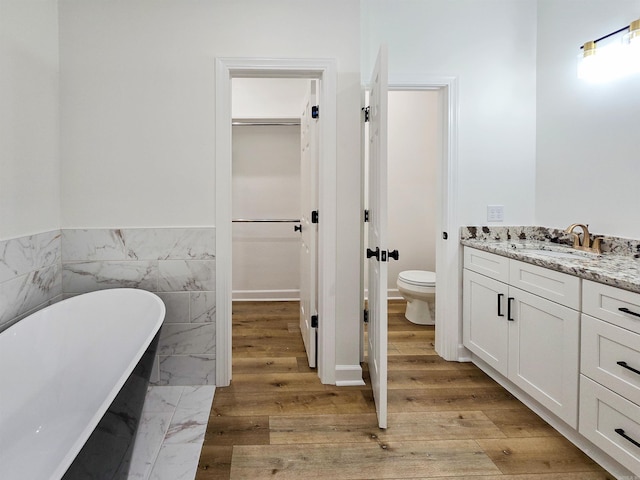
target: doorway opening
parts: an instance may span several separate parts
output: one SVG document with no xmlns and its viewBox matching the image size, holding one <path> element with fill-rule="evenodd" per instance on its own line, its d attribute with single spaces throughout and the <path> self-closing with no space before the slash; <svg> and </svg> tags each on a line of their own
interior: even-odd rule
<svg viewBox="0 0 640 480">
<path fill-rule="evenodd" d="M 418 287 L 415 292 L 404 291 L 412 285 L 416 285 L 423 277 L 432 285 L 429 272 L 436 273 L 436 214 L 439 204 L 437 196 L 437 173 L 441 155 L 440 94 L 439 90 L 396 90 L 390 89 L 388 93 L 388 239 L 389 245 L 401 252 L 398 260 L 388 263 L 388 300 L 398 305 L 405 305 L 410 302 L 410 309 L 405 311 L 408 322 L 432 327 L 435 323 L 435 293 L 426 287 Z M 403 292 L 399 291 L 398 282 L 400 274 L 406 283 Z"/>
<path fill-rule="evenodd" d="M 451 91 L 455 84 L 451 79 L 449 85 L 436 86 L 428 85 L 390 85 L 388 91 L 388 123 L 387 127 L 388 157 L 387 173 L 388 245 L 400 252 L 398 260 L 388 262 L 387 295 L 389 306 L 395 314 L 412 315 L 406 311 L 407 300 L 398 289 L 398 279 L 401 272 L 415 272 L 420 279 L 423 272 L 435 272 L 442 267 L 442 301 L 436 311 L 436 294 L 428 288 L 425 299 L 428 306 L 427 317 L 416 321 L 429 325 L 434 331 L 437 317 L 443 320 L 445 313 L 455 310 L 451 305 L 452 295 L 447 295 L 446 285 L 451 275 L 451 270 L 446 262 L 447 246 L 442 235 L 448 228 L 455 202 L 446 193 L 451 190 L 448 179 L 454 161 L 450 138 L 453 126 L 449 120 L 452 114 L 452 103 L 455 99 Z M 449 360 L 459 360 L 446 352 L 458 349 L 446 348 L 447 342 L 457 344 L 457 331 L 452 342 L 444 328 L 443 335 L 438 335 L 440 342 L 439 354 Z M 368 198 L 368 182 L 364 182 L 364 198 Z M 364 178 L 368 179 L 368 162 L 365 162 Z M 365 141 L 364 156 L 368 159 L 368 145 Z M 363 137 L 367 138 L 367 123 Z M 441 284 L 436 281 L 436 291 Z M 367 262 L 364 266 L 366 279 Z M 365 245 L 367 245 L 365 228 Z M 437 250 L 442 257 L 436 255 Z"/>
<path fill-rule="evenodd" d="M 428 148 L 429 152 L 422 156 L 435 157 L 428 168 L 422 175 L 425 180 L 429 178 L 430 186 L 434 191 L 428 194 L 424 192 L 422 198 L 429 213 L 428 222 L 434 221 L 422 233 L 428 236 L 423 245 L 428 253 L 421 260 L 426 267 L 434 266 L 433 272 L 437 272 L 436 281 L 436 296 L 429 300 L 434 322 L 434 342 L 435 350 L 439 356 L 448 361 L 465 361 L 467 356 L 461 341 L 461 311 L 459 249 L 459 224 L 457 206 L 457 142 L 458 102 L 457 79 L 453 77 L 424 78 L 421 83 L 411 84 L 389 84 L 390 95 L 416 95 L 416 100 L 425 110 L 423 119 L 416 123 L 429 130 L 427 134 L 429 146 L 418 144 L 417 148 Z M 424 95 L 422 103 L 417 99 Z M 415 114 L 420 116 L 419 107 Z M 405 217 L 406 222 L 412 221 Z"/>
<path fill-rule="evenodd" d="M 323 319 L 321 328 L 318 328 L 318 356 L 317 371 L 322 383 L 335 383 L 335 341 L 336 213 L 336 72 L 334 60 L 218 59 L 216 63 L 216 223 L 216 363 L 216 386 L 228 386 L 231 380 L 232 325 L 231 321 L 233 288 L 232 281 L 233 260 L 232 161 L 232 80 L 246 78 L 285 78 L 319 80 L 319 95 L 322 99 L 323 125 L 318 132 L 318 142 L 320 149 L 318 163 L 318 209 L 323 212 L 322 221 L 318 226 L 318 266 L 317 277 L 318 301 L 317 310 Z"/>
<path fill-rule="evenodd" d="M 313 212 L 317 211 L 318 115 L 312 114 L 318 103 L 317 80 L 274 78 L 237 78 L 232 81 L 232 188 L 233 236 L 232 243 L 233 269 L 232 284 L 233 310 L 259 312 L 261 308 L 245 304 L 258 301 L 273 303 L 264 307 L 278 310 L 299 310 L 299 322 L 286 321 L 286 339 L 297 332 L 301 336 L 289 345 L 282 338 L 278 339 L 281 351 L 271 352 L 276 356 L 284 352 L 290 357 L 302 339 L 302 357 L 307 356 L 309 368 L 317 368 L 317 223 L 312 222 Z M 252 315 L 240 326 L 249 331 L 253 329 L 279 336 L 269 316 Z M 251 335 L 233 335 L 234 351 L 248 356 L 252 347 Z"/>
<path fill-rule="evenodd" d="M 239 78 L 232 81 L 232 209 L 233 237 L 232 252 L 233 258 L 232 295 L 234 301 L 247 300 L 293 301 L 299 299 L 299 282 L 298 235 L 293 226 L 299 224 L 300 190 L 300 110 L 308 80 L 294 79 L 269 79 Z"/>
</svg>

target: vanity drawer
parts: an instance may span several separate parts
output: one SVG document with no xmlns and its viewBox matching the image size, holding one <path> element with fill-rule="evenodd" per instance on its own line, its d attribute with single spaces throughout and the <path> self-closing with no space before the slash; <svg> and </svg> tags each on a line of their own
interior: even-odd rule
<svg viewBox="0 0 640 480">
<path fill-rule="evenodd" d="M 624 290 L 614 287 L 590 281 L 584 279 L 583 284 L 583 293 L 582 312 L 635 332 L 640 334 L 640 294 Z"/>
<path fill-rule="evenodd" d="M 632 333 L 627 330 L 583 314 L 582 319 L 581 346 L 582 346 L 581 369 L 582 373 L 635 403 L 640 405 L 640 335 Z M 618 364 L 618 362 L 625 362 L 626 367 Z"/>
<path fill-rule="evenodd" d="M 505 283 L 509 282 L 509 259 L 492 253 L 464 246 L 464 268 L 468 269 Z"/>
<path fill-rule="evenodd" d="M 632 403 L 581 374 L 580 384 L 581 388 L 580 403 L 579 432 L 584 436 L 627 468 L 634 472 L 640 471 L 640 446 L 633 442 L 640 442 L 640 407 Z"/>
<path fill-rule="evenodd" d="M 545 268 L 515 260 L 511 260 L 510 264 L 509 283 L 513 286 L 576 310 L 580 309 L 580 298 L 581 282 L 580 278 Z"/>
</svg>

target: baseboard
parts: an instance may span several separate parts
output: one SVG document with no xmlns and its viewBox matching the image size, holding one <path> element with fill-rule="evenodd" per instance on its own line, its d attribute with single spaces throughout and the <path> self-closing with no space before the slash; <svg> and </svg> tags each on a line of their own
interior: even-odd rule
<svg viewBox="0 0 640 480">
<path fill-rule="evenodd" d="M 403 298 L 398 289 L 388 289 L 387 294 L 387 298 L 390 300 L 396 300 L 403 299 Z"/>
<path fill-rule="evenodd" d="M 458 344 L 458 357 L 457 361 L 460 362 L 472 362 L 472 355 L 470 351 L 462 344 Z"/>
<path fill-rule="evenodd" d="M 366 385 L 362 377 L 362 368 L 359 364 L 357 365 L 336 365 L 336 386 L 359 386 Z"/>
<path fill-rule="evenodd" d="M 390 300 L 402 300 L 403 298 L 398 289 L 388 289 L 387 292 L 387 298 Z M 365 289 L 365 300 L 368 299 L 368 289 Z"/>
<path fill-rule="evenodd" d="M 292 289 L 290 290 L 234 290 L 232 293 L 232 300 L 237 301 L 300 301 L 300 291 L 297 289 Z"/>
</svg>

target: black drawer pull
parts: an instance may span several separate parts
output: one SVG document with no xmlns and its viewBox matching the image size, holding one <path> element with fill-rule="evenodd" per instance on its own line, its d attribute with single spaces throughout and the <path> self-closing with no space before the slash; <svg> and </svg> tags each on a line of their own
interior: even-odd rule
<svg viewBox="0 0 640 480">
<path fill-rule="evenodd" d="M 498 294 L 497 295 L 497 315 L 500 317 L 504 317 L 504 313 L 501 312 L 502 297 L 505 295 L 500 293 Z"/>
<path fill-rule="evenodd" d="M 508 297 L 508 305 L 507 320 L 510 321 L 514 321 L 514 320 L 511 315 L 512 313 L 512 301 L 515 299 L 512 297 Z"/>
<path fill-rule="evenodd" d="M 637 313 L 632 311 L 625 307 L 620 307 L 618 310 L 625 313 L 635 316 L 640 317 L 640 313 Z"/>
<path fill-rule="evenodd" d="M 625 433 L 623 429 L 617 428 L 619 429 L 615 429 L 615 432 L 624 438 L 628 441 L 635 445 L 635 446 L 640 448 L 640 443 L 633 439 L 627 435 Z"/>
<path fill-rule="evenodd" d="M 628 364 L 624 361 L 619 361 L 616 363 L 624 368 L 629 370 L 635 373 L 640 375 L 640 370 L 638 370 L 632 367 L 628 366 Z"/>
</svg>

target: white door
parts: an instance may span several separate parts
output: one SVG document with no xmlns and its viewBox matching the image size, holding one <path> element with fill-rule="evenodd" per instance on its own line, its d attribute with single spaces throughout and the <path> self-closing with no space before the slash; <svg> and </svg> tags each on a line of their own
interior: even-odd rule
<svg viewBox="0 0 640 480">
<path fill-rule="evenodd" d="M 368 256 L 368 306 L 369 310 L 368 337 L 368 361 L 372 387 L 377 412 L 379 428 L 387 427 L 387 263 L 388 248 L 387 241 L 387 85 L 387 57 L 386 46 L 381 46 L 372 76 L 371 84 L 369 112 L 369 178 L 368 201 L 369 213 L 367 258 Z"/>
<path fill-rule="evenodd" d="M 580 372 L 579 358 L 580 324 L 580 312 L 544 298 L 513 287 L 509 287 L 509 297 L 512 304 L 509 326 L 508 369 L 508 378 L 514 383 L 571 426 L 577 429 L 578 415 L 578 387 Z"/>
<path fill-rule="evenodd" d="M 508 347 L 509 323 L 507 319 L 508 285 L 468 269 L 464 269 L 463 280 L 464 289 L 463 302 L 463 342 L 466 347 L 492 367 L 505 376 L 508 376 Z"/>
<path fill-rule="evenodd" d="M 317 99 L 316 86 L 317 81 L 312 80 L 304 102 L 301 120 L 301 208 L 300 279 L 300 327 L 310 367 L 315 368 L 317 360 L 317 329 L 312 321 L 317 318 L 317 285 L 316 281 L 317 263 L 317 257 L 316 248 L 317 244 L 318 224 L 312 222 L 312 212 L 317 210 L 317 195 L 318 161 L 319 157 L 317 127 L 318 119 L 314 119 L 312 115 L 312 109 L 316 104 Z"/>
</svg>

